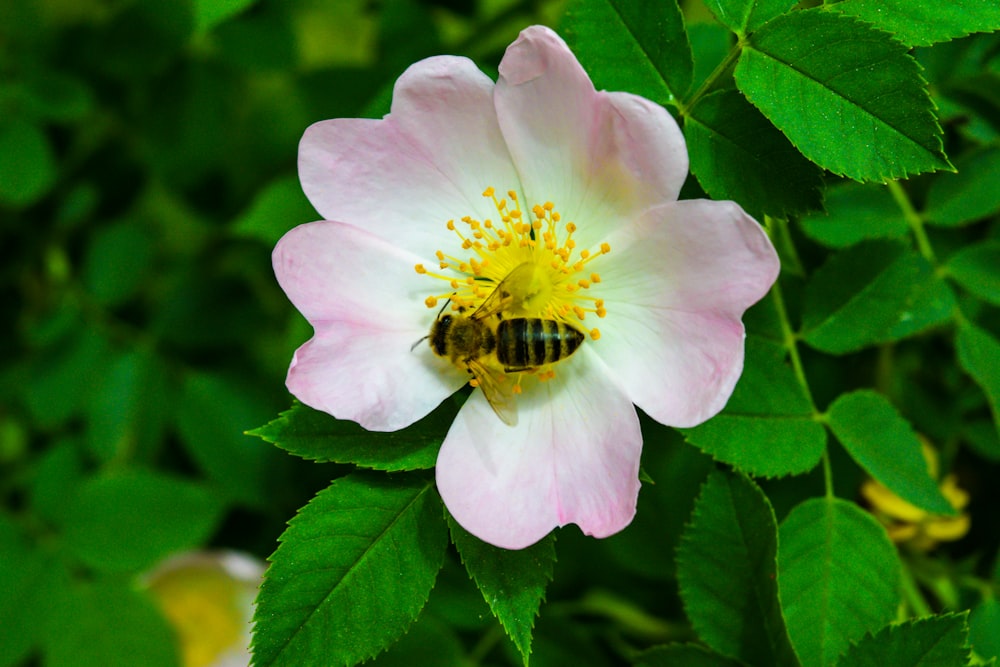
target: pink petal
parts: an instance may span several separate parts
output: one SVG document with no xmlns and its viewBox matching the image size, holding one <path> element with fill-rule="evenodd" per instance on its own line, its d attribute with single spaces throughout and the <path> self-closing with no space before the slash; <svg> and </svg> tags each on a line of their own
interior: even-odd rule
<svg viewBox="0 0 1000 667">
<path fill-rule="evenodd" d="M 492 100 L 493 82 L 465 58 L 444 56 L 425 59 L 411 66 L 396 82 L 391 112 L 383 120 L 337 119 L 318 122 L 307 129 L 299 145 L 299 173 L 305 195 L 325 218 L 360 226 L 420 255 L 430 256 L 450 239 L 444 223 L 468 215 L 479 218 L 496 217 L 496 209 L 480 195 L 490 184 L 502 192 L 519 184 L 497 122 Z"/>
<path fill-rule="evenodd" d="M 528 205 L 552 200 L 565 219 L 579 222 L 583 248 L 605 239 L 587 239 L 586 234 L 602 234 L 602 222 L 630 218 L 658 202 L 675 200 L 687 175 L 688 162 L 683 136 L 675 121 L 663 107 L 633 94 L 597 92 L 586 73 L 558 35 L 543 26 L 527 28 L 508 49 L 500 65 L 496 96 L 497 113 L 504 136 L 524 185 Z"/>
<path fill-rule="evenodd" d="M 296 351 L 286 381 L 289 391 L 303 403 L 342 419 L 354 420 L 370 430 L 394 431 L 420 419 L 466 382 L 466 377 L 434 356 L 425 342 L 411 352 L 411 347 L 428 332 L 435 315 L 423 303 L 425 287 L 413 267 L 420 259 L 360 229 L 336 222 L 315 222 L 291 229 L 279 242 L 272 256 L 276 278 L 292 302 L 314 327 L 315 336 Z"/>
<path fill-rule="evenodd" d="M 575 522 L 587 534 L 603 538 L 624 529 L 634 516 L 639 487 L 638 474 L 641 440 L 638 418 L 630 402 L 583 349 L 574 358 L 558 365 L 556 379 L 518 397 L 519 421 L 516 427 L 505 426 L 494 414 L 480 391 L 474 392 L 457 417 L 440 450 L 437 463 L 437 486 L 447 508 L 460 524 L 482 540 L 503 548 L 520 549 L 535 543 L 556 527 Z"/>
<path fill-rule="evenodd" d="M 648 211 L 636 225 L 612 239 L 613 252 L 600 264 L 602 297 L 607 301 L 608 316 L 593 323 L 600 328 L 603 337 L 591 346 L 612 371 L 632 401 L 660 423 L 681 427 L 694 426 L 722 410 L 743 370 L 744 332 L 741 318 L 746 309 L 765 295 L 781 270 L 775 250 L 761 227 L 734 203 L 698 200 L 671 203 Z"/>
</svg>

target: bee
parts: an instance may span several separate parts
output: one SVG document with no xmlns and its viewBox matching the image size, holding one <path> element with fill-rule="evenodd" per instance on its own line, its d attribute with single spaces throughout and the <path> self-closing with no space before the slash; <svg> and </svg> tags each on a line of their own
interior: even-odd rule
<svg viewBox="0 0 1000 667">
<path fill-rule="evenodd" d="M 535 269 L 532 263 L 525 261 L 503 279 L 478 308 L 468 315 L 461 312 L 444 314 L 443 310 L 432 326 L 428 339 L 434 354 L 449 359 L 456 367 L 469 371 L 496 414 L 504 423 L 513 426 L 517 423 L 514 383 L 503 376 L 505 372 L 529 372 L 567 358 L 577 351 L 586 335 L 572 326 L 558 320 L 532 317 L 504 317 L 511 312 L 516 313 L 531 296 L 527 289 L 531 284 Z"/>
</svg>

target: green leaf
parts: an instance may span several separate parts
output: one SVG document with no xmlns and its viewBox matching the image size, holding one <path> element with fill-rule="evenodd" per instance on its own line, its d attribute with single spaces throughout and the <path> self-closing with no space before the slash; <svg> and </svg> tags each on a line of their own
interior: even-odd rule
<svg viewBox="0 0 1000 667">
<path fill-rule="evenodd" d="M 947 263 L 948 274 L 953 280 L 978 298 L 994 305 L 1000 306 L 1000 240 L 987 240 L 964 247 L 950 257 Z"/>
<path fill-rule="evenodd" d="M 173 667 L 180 664 L 174 632 L 160 612 L 148 598 L 135 590 L 127 580 L 100 580 L 72 586 L 63 590 L 48 621 L 44 653 L 46 667 L 106 667 L 110 665 L 142 665 L 146 667 Z"/>
<path fill-rule="evenodd" d="M 439 408 L 415 425 L 390 433 L 368 431 L 353 422 L 340 420 L 301 404 L 296 404 L 273 421 L 247 433 L 261 438 L 297 456 L 320 462 L 350 463 L 368 468 L 389 471 L 401 471 L 433 468 L 436 462 L 437 452 L 454 416 L 450 405 Z"/>
<path fill-rule="evenodd" d="M 777 583 L 777 526 L 771 505 L 758 487 L 743 475 L 718 471 L 711 474 L 696 503 L 692 518 L 678 548 L 677 571 L 680 594 L 688 617 L 701 640 L 719 653 L 757 665 L 799 665 L 791 645 L 779 605 Z"/>
<path fill-rule="evenodd" d="M 815 9 L 794 12 L 774 19 L 751 36 L 734 70 L 737 84 L 751 102 L 780 129 L 805 156 L 827 170 L 861 181 L 882 181 L 928 171 L 952 168 L 942 149 L 941 132 L 933 111 L 934 107 L 916 63 L 903 46 L 888 35 L 847 16 Z"/>
<path fill-rule="evenodd" d="M 154 240 L 135 220 L 118 223 L 91 231 L 90 242 L 83 262 L 82 279 L 87 289 L 99 303 L 109 306 L 121 305 L 137 294 L 143 285 L 144 279 L 153 272 Z"/>
<path fill-rule="evenodd" d="M 955 307 L 954 295 L 927 260 L 899 243 L 888 241 L 870 241 L 857 244 L 831 257 L 813 276 L 805 290 L 802 319 L 803 339 L 814 348 L 833 354 L 844 354 L 878 344 L 902 339 L 949 320 Z"/>
<path fill-rule="evenodd" d="M 19 664 L 40 641 L 42 634 L 42 628 L 37 611 L 41 606 L 47 613 L 49 606 L 45 584 L 59 568 L 59 563 L 43 557 L 41 553 L 30 547 L 18 528 L 3 512 L 0 516 L 0 564 L 0 588 L 3 592 L 3 603 L 0 607 L 0 666 L 7 667 Z"/>
<path fill-rule="evenodd" d="M 700 426 L 682 431 L 686 440 L 718 460 L 727 463 L 756 476 L 779 476 L 802 473 L 812 469 L 818 462 L 826 446 L 826 430 L 814 418 L 812 406 L 792 370 L 785 362 L 784 348 L 751 335 L 747 340 L 744 372 L 723 412 Z"/>
<path fill-rule="evenodd" d="M 470 576 L 475 582 L 493 613 L 499 620 L 521 654 L 525 665 L 529 663 L 533 627 L 548 584 L 552 579 L 556 556 L 554 534 L 550 534 L 539 542 L 525 549 L 512 551 L 492 546 L 471 535 L 449 516 L 448 521 L 451 537 Z"/>
<path fill-rule="evenodd" d="M 255 4 L 257 0 L 194 0 L 193 5 L 195 28 L 198 32 L 205 32 L 238 14 Z"/>
<path fill-rule="evenodd" d="M 93 392 L 89 395 L 88 415 L 89 421 L 85 439 L 89 450 L 99 461 L 126 460 L 133 458 L 148 460 L 161 442 L 168 414 L 171 392 L 165 363 L 150 351 L 130 351 L 115 357 L 107 366 L 106 374 L 93 383 Z"/>
<path fill-rule="evenodd" d="M 690 86 L 693 67 L 691 49 L 677 0 L 664 0 L 660 2 L 638 3 L 627 0 L 575 0 L 567 7 L 562 27 L 573 51 L 600 89 L 626 91 L 644 96 L 662 104 L 683 96 Z"/>
<path fill-rule="evenodd" d="M 177 423 L 184 447 L 200 469 L 216 482 L 230 499 L 251 507 L 270 503 L 267 493 L 275 479 L 274 470 L 283 464 L 284 457 L 270 446 L 248 437 L 243 432 L 248 426 L 261 423 L 272 411 L 270 404 L 249 385 L 236 378 L 204 373 L 191 373 L 185 377 L 177 410 Z"/>
<path fill-rule="evenodd" d="M 909 667 L 936 667 L 951 666 L 960 667 L 966 665 L 968 660 L 966 614 L 940 615 L 887 626 L 875 634 L 867 636 L 849 649 L 842 660 L 838 663 L 838 667 L 880 667 L 902 665 Z"/>
<path fill-rule="evenodd" d="M 1000 601 L 993 598 L 984 601 L 972 611 L 969 620 L 970 629 L 969 638 L 971 646 L 977 655 L 985 661 L 1000 656 Z"/>
<path fill-rule="evenodd" d="M 292 519 L 275 552 L 257 600 L 253 646 L 256 667 L 284 665 L 352 665 L 377 655 L 400 637 L 413 622 L 425 604 L 443 560 L 447 539 L 441 505 L 432 480 L 421 476 L 389 476 L 371 473 L 356 473 L 337 480 L 319 494 Z"/>
<path fill-rule="evenodd" d="M 232 226 L 233 235 L 258 239 L 269 245 L 275 245 L 282 235 L 297 225 L 318 219 L 318 215 L 304 195 L 297 176 L 290 175 L 274 180 L 258 193 L 248 208 L 237 217 Z"/>
<path fill-rule="evenodd" d="M 828 5 L 838 11 L 853 15 L 893 35 L 902 42 L 911 46 L 926 46 L 939 42 L 950 40 L 976 32 L 990 32 L 1000 29 L 1000 5 L 994 0 L 949 0 L 945 2 L 938 0 L 846 0 Z"/>
<path fill-rule="evenodd" d="M 871 515 L 852 503 L 836 498 L 818 498 L 803 502 L 792 509 L 780 525 L 779 588 L 789 634 L 797 653 L 806 667 L 834 665 L 849 644 L 893 621 L 900 599 L 901 567 L 897 552 L 883 528 Z"/>
<path fill-rule="evenodd" d="M 0 204 L 19 208 L 28 206 L 39 200 L 55 183 L 57 175 L 57 167 L 55 157 L 48 138 L 38 126 L 23 120 L 4 120 L 0 124 L 0 173 L 3 177 L 0 181 Z"/>
<path fill-rule="evenodd" d="M 959 328 L 956 344 L 959 364 L 976 382 L 982 388 L 988 399 L 994 422 L 1000 433 L 1000 342 L 987 332 L 966 321 Z"/>
<path fill-rule="evenodd" d="M 420 617 L 400 640 L 391 646 L 372 661 L 364 663 L 368 667 L 413 667 L 419 665 L 432 665 L 436 667 L 469 667 L 469 661 L 465 658 L 466 650 L 454 628 L 435 617 L 425 612 Z"/>
<path fill-rule="evenodd" d="M 955 516 L 956 511 L 942 494 L 936 481 L 930 476 L 920 442 L 910 425 L 884 396 L 873 391 L 862 390 L 840 395 L 828 410 L 828 423 L 832 431 L 854 460 L 873 477 L 904 500 L 931 513 Z"/>
<path fill-rule="evenodd" d="M 927 200 L 924 215 L 928 223 L 951 227 L 965 225 L 990 216 L 1000 211 L 1000 188 L 995 187 L 1000 178 L 1000 146 L 984 147 L 962 156 L 955 161 L 956 173 L 939 174 L 932 181 L 927 193 Z"/>
<path fill-rule="evenodd" d="M 720 22 L 741 36 L 754 31 L 769 21 L 788 11 L 796 4 L 795 0 L 705 0 L 705 4 Z"/>
<path fill-rule="evenodd" d="M 652 648 L 641 653 L 633 664 L 636 667 L 674 667 L 682 665 L 686 667 L 741 667 L 743 663 L 714 652 L 699 645 L 691 644 L 670 644 Z"/>
<path fill-rule="evenodd" d="M 173 552 L 191 549 L 203 544 L 218 526 L 224 508 L 216 497 L 201 485 L 179 478 L 143 470 L 127 470 L 106 473 L 81 483 L 66 514 L 65 538 L 67 544 L 80 559 L 94 569 L 109 572 L 134 571 L 142 569 Z"/>
<path fill-rule="evenodd" d="M 889 239 L 905 237 L 909 232 L 909 227 L 899 207 L 885 186 L 878 184 L 861 184 L 848 181 L 827 190 L 824 204 L 827 211 L 813 214 L 799 220 L 803 231 L 810 238 L 828 247 L 835 248 L 844 248 L 865 240 L 882 238 Z"/>
<path fill-rule="evenodd" d="M 822 184 L 821 171 L 802 156 L 780 132 L 735 90 L 715 91 L 702 99 L 686 115 L 684 126 L 691 162 L 691 170 L 707 193 L 716 199 L 730 199 L 736 201 L 753 216 L 762 219 L 765 214 L 780 217 L 819 208 L 822 202 L 821 190 Z"/>
</svg>

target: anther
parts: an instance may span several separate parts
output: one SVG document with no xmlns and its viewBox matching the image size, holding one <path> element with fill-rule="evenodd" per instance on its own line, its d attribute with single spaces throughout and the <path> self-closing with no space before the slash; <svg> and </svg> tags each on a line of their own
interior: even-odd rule
<svg viewBox="0 0 1000 667">
<path fill-rule="evenodd" d="M 593 341 L 594 340 L 599 340 L 601 336 L 599 329 L 595 328 L 589 332 L 589 333 Z"/>
<path fill-rule="evenodd" d="M 416 273 L 421 274 L 426 274 L 427 272 L 426 268 L 421 264 L 418 264 L 414 266 Z"/>
<path fill-rule="evenodd" d="M 600 247 L 602 254 L 606 254 L 609 253 L 611 249 L 609 243 L 605 242 L 603 243 L 602 243 Z"/>
<path fill-rule="evenodd" d="M 592 273 L 590 277 L 591 282 L 595 283 L 599 283 L 601 282 L 601 278 L 599 274 L 597 273 Z"/>
<path fill-rule="evenodd" d="M 425 303 L 428 308 L 432 308 L 437 305 L 438 299 L 434 296 L 429 296 L 425 299 Z"/>
<path fill-rule="evenodd" d="M 485 189 L 482 194 L 485 197 L 492 197 L 495 193 L 495 189 L 491 186 Z"/>
</svg>

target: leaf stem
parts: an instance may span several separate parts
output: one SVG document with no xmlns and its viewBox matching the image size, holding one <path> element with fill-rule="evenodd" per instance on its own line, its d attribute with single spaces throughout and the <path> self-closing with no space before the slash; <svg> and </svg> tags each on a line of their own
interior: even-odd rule
<svg viewBox="0 0 1000 667">
<path fill-rule="evenodd" d="M 886 184 L 889 190 L 897 204 L 900 208 L 912 232 L 921 255 L 936 268 L 938 265 L 938 261 L 924 229 L 924 220 L 914 206 L 905 190 L 898 181 L 892 180 Z"/>
<path fill-rule="evenodd" d="M 744 41 L 739 39 L 723 59 L 689 99 L 685 103 L 675 99 L 675 104 L 680 116 L 685 117 L 708 92 L 712 90 L 724 75 L 733 68 L 735 62 L 742 52 Z"/>
</svg>

